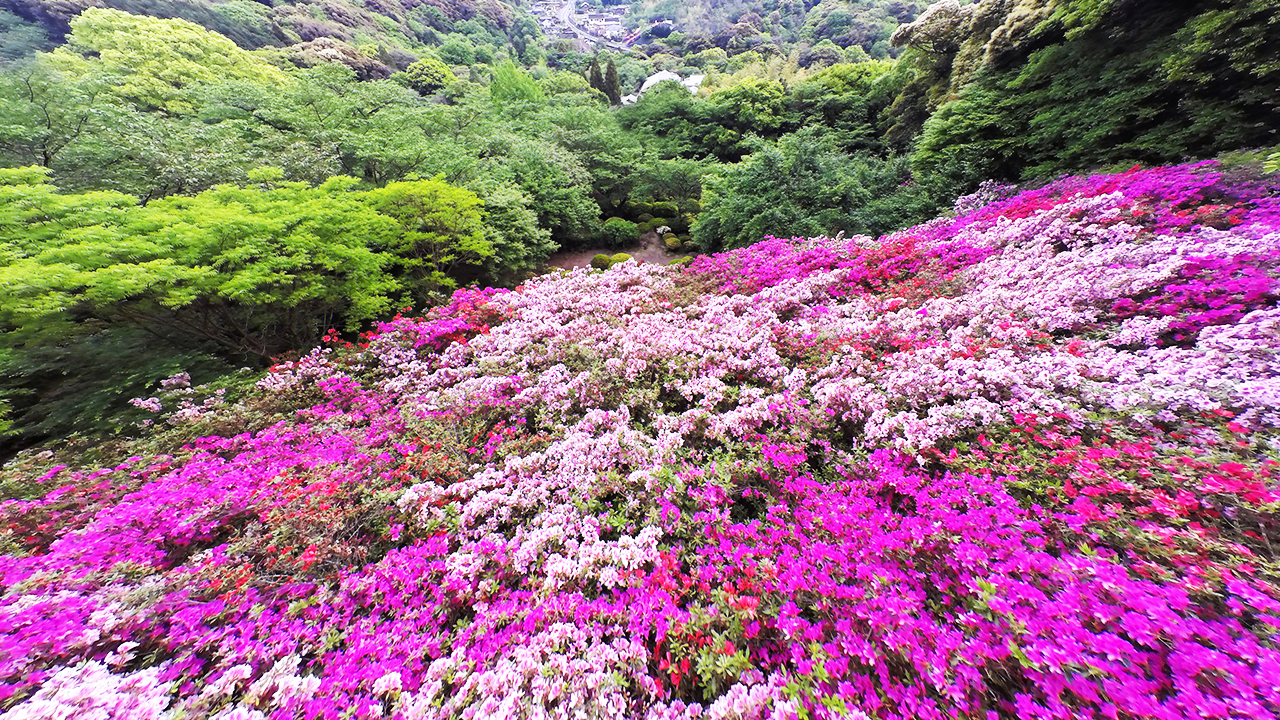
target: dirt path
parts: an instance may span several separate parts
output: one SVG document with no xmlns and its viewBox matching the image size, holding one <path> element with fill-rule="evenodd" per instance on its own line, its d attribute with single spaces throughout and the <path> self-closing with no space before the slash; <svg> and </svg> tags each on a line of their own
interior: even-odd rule
<svg viewBox="0 0 1280 720">
<path fill-rule="evenodd" d="M 627 253 L 638 261 L 665 264 L 688 253 L 668 251 L 656 232 L 645 233 L 637 246 L 620 249 L 605 249 L 607 248 L 568 251 L 555 253 L 548 259 L 546 270 L 554 268 L 571 269 L 578 267 L 588 267 L 592 258 L 601 253 L 611 255 L 621 252 Z"/>
</svg>

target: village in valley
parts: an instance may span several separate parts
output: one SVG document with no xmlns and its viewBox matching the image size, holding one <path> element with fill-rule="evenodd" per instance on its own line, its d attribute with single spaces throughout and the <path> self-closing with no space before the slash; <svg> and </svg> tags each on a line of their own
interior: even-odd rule
<svg viewBox="0 0 1280 720">
<path fill-rule="evenodd" d="M 578 0 L 539 0 L 531 5 L 531 12 L 537 20 L 548 38 L 577 40 L 591 47 L 606 47 L 617 50 L 624 50 L 636 41 L 646 28 L 630 30 L 623 23 L 629 9 L 626 5 L 607 6 L 599 8 Z M 678 82 L 692 93 L 696 93 L 705 75 L 699 74 L 686 78 L 669 71 L 660 71 L 647 78 L 636 92 L 622 96 L 622 104 L 627 105 L 636 102 L 642 93 L 661 82 L 668 81 Z"/>
<path fill-rule="evenodd" d="M 548 37 L 554 39 L 577 39 L 592 45 L 602 45 L 621 50 L 630 45 L 640 33 L 630 31 L 622 24 L 630 6 L 620 5 L 598 8 L 577 0 L 538 0 L 532 4 L 531 11 Z"/>
</svg>

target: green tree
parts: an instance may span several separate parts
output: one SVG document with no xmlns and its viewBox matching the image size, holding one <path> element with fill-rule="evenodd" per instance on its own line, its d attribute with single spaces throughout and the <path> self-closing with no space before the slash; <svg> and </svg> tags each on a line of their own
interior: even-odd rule
<svg viewBox="0 0 1280 720">
<path fill-rule="evenodd" d="M 104 131 L 120 109 L 108 100 L 109 81 L 99 75 L 90 75 L 74 80 L 44 61 L 36 60 L 11 68 L 0 76 L 0 150 L 6 163 L 13 165 L 37 164 L 47 168 L 57 167 L 64 149 Z"/>
<path fill-rule="evenodd" d="M 590 195 L 604 212 L 611 214 L 620 207 L 629 195 L 643 152 L 637 139 L 619 127 L 615 113 L 593 102 L 591 105 L 548 109 L 542 115 L 549 123 L 546 137 L 557 145 L 573 153 L 580 165 L 584 167 L 590 176 Z"/>
<path fill-rule="evenodd" d="M 702 197 L 703 176 L 713 171 L 714 162 L 684 159 L 653 159 L 646 160 L 637 170 L 634 191 L 636 195 L 647 200 L 667 200 L 675 202 L 681 207 L 687 207 L 691 201 L 697 201 Z"/>
<path fill-rule="evenodd" d="M 608 97 L 604 78 L 600 68 L 598 56 L 593 56 L 588 69 L 588 81 L 591 87 L 603 93 Z"/>
<path fill-rule="evenodd" d="M 438 59 L 426 57 L 406 67 L 405 76 L 409 86 L 423 96 L 430 96 L 454 82 L 456 78 L 450 68 Z"/>
<path fill-rule="evenodd" d="M 600 238 L 605 247 L 617 248 L 632 246 L 639 238 L 639 232 L 636 224 L 621 218 L 610 218 L 603 224 Z"/>
<path fill-rule="evenodd" d="M 49 50 L 51 43 L 45 32 L 39 25 L 25 21 L 20 17 L 4 9 L 0 9 L 0 64 L 26 58 L 40 51 Z"/>
<path fill-rule="evenodd" d="M 508 181 L 497 182 L 492 177 L 484 176 L 469 186 L 482 199 L 485 222 L 485 240 L 493 247 L 493 253 L 485 262 L 486 281 L 501 284 L 523 281 L 525 273 L 539 271 L 559 245 L 551 240 L 551 231 L 539 226 L 538 216 L 534 208 L 534 199 L 514 182 Z"/>
<path fill-rule="evenodd" d="M 144 108 L 153 108 L 173 112 L 191 112 L 194 108 L 188 92 L 193 85 L 217 81 L 242 80 L 279 87 L 289 84 L 285 74 L 263 59 L 241 49 L 226 38 L 189 22 L 138 16 L 114 10 L 90 8 L 71 21 L 72 32 L 66 45 L 50 54 L 50 61 L 66 73 L 77 76 L 98 72 L 118 77 L 112 91 Z"/>
<path fill-rule="evenodd" d="M 1002 111 L 1000 94 L 976 83 L 967 88 L 958 99 L 944 105 L 927 121 L 911 158 L 912 166 L 918 176 L 927 180 L 940 196 L 964 194 L 985 179 L 1017 177 L 1026 161 L 1025 149 L 1026 126 L 1015 116 Z"/>
<path fill-rule="evenodd" d="M 619 109 L 616 116 L 621 127 L 631 132 L 645 147 L 656 155 L 663 158 L 705 156 L 700 140 L 695 135 L 699 126 L 699 118 L 695 117 L 696 101 L 681 84 L 673 82 L 663 82 L 651 88 L 642 95 L 636 103 Z"/>
<path fill-rule="evenodd" d="M 491 97 L 497 102 L 504 105 L 524 105 L 541 103 L 545 98 L 543 93 L 529 73 L 518 67 L 508 60 L 501 63 L 494 67 L 490 88 Z"/>
<path fill-rule="evenodd" d="M 592 176 L 579 157 L 556 143 L 504 131 L 490 138 L 480 152 L 489 159 L 487 172 L 496 178 L 512 181 L 531 197 L 531 208 L 537 213 L 540 226 L 551 231 L 551 238 L 558 243 L 568 245 L 588 243 L 596 237 L 599 225 L 599 207 L 592 199 Z"/>
<path fill-rule="evenodd" d="M 471 280 L 480 276 L 486 260 L 494 255 L 493 244 L 486 238 L 482 202 L 474 192 L 433 179 L 392 183 L 364 194 L 366 202 L 381 214 L 397 222 L 396 234 L 384 248 L 394 256 L 403 284 L 411 289 L 419 303 L 440 299 L 442 294 L 457 288 L 458 279 Z"/>
<path fill-rule="evenodd" d="M 66 342 L 114 327 L 140 327 L 179 348 L 212 342 L 228 357 L 265 361 L 283 352 L 312 346 L 327 327 L 339 324 L 351 328 L 388 310 L 399 287 L 385 269 L 390 259 L 372 250 L 370 244 L 390 244 L 396 233 L 396 222 L 363 204 L 350 190 L 353 180 L 337 178 L 315 188 L 294 182 L 253 188 L 224 185 L 196 196 L 167 198 L 139 207 L 125 207 L 111 194 L 86 197 L 111 220 L 66 229 L 38 244 L 19 232 L 17 241 L 6 244 L 8 261 L 0 271 L 0 284 L 12 289 L 0 310 L 6 346 L 30 348 Z M 68 203 L 51 192 L 27 191 L 23 193 L 53 209 Z M 49 234 L 36 223 L 33 232 Z M 29 185 L 29 176 L 16 180 Z"/>
<path fill-rule="evenodd" d="M 616 65 L 613 59 L 610 59 L 605 72 L 603 80 L 603 89 L 611 104 L 616 106 L 621 104 L 621 85 Z"/>
<path fill-rule="evenodd" d="M 810 127 L 786 136 L 776 144 L 767 144 L 736 165 L 725 166 L 719 173 L 704 177 L 703 210 L 692 229 L 694 242 L 703 252 L 750 245 L 769 235 L 782 237 L 832 235 L 839 232 L 878 235 L 925 220 L 938 210 L 923 187 L 913 183 L 907 159 L 899 157 L 882 160 L 874 156 L 845 154 L 821 127 Z"/>
<path fill-rule="evenodd" d="M 905 77 L 894 72 L 894 62 L 869 60 L 857 64 L 837 64 L 820 71 L 796 87 L 791 93 L 791 101 L 802 122 L 823 124 L 835 130 L 837 142 L 847 150 L 865 149 L 880 152 L 885 149 L 881 139 L 887 120 L 884 114 L 905 85 Z"/>
</svg>

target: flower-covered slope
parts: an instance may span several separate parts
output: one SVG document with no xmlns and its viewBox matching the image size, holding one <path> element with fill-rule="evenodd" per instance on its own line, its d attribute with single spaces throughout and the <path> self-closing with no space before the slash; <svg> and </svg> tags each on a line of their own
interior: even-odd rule
<svg viewBox="0 0 1280 720">
<path fill-rule="evenodd" d="M 33 498 L 3 503 L 8 555 L 1 558 L 0 687 L 7 718 L 598 718 L 1132 718 L 1275 717 L 1280 711 L 1280 463 L 1280 205 L 1273 187 L 1227 181 L 1214 166 L 1197 165 L 1064 180 L 1008 198 L 997 187 L 961 201 L 954 216 L 880 239 L 774 240 L 677 268 L 633 264 L 539 279 L 514 292 L 463 291 L 424 318 L 399 318 L 380 327 L 364 347 L 333 347 L 277 368 L 259 384 L 266 399 L 300 409 L 264 431 L 201 439 L 168 457 L 139 457 L 93 472 L 48 468 Z M 187 403 L 173 421 L 213 428 L 236 407 Z"/>
</svg>

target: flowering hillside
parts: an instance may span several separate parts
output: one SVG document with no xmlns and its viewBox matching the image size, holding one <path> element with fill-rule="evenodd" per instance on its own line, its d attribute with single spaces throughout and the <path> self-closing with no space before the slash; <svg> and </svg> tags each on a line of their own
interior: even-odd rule
<svg viewBox="0 0 1280 720">
<path fill-rule="evenodd" d="M 227 403 L 173 383 L 140 406 L 183 406 L 154 427 L 207 434 L 187 446 L 92 471 L 44 467 L 23 498 L 5 501 L 0 661 L 4 718 L 722 718 L 1270 718 L 1280 713 L 1280 308 L 1280 200 L 1274 187 L 1225 178 L 1213 165 L 1196 165 L 1063 180 L 1012 197 L 996 186 L 960 201 L 956 215 L 882 238 L 774 240 L 677 268 L 631 263 L 540 278 L 513 292 L 463 291 L 424 318 L 395 318 L 357 347 L 339 343 L 272 370 L 253 397 Z M 236 434 L 242 419 L 260 407 L 291 408 L 276 424 Z"/>
</svg>

